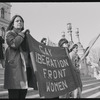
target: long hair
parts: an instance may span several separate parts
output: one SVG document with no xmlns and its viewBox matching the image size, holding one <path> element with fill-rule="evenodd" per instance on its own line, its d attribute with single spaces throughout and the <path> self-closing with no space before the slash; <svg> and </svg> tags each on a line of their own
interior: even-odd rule
<svg viewBox="0 0 100 100">
<path fill-rule="evenodd" d="M 45 45 L 47 44 L 43 41 L 45 41 L 48 40 L 46 38 L 42 38 L 41 43 Z"/>
<path fill-rule="evenodd" d="M 9 24 L 6 31 L 12 30 L 14 28 L 13 25 L 14 21 L 16 17 L 20 17 L 21 18 L 23 23 L 24 23 L 24 19 L 19 15 L 16 15 L 12 17 L 12 19 Z M 24 25 L 21 30 L 21 31 L 24 30 Z"/>
<path fill-rule="evenodd" d="M 77 43 L 76 45 L 75 43 L 71 48 L 69 52 L 72 52 L 74 48 L 78 47 Z"/>
</svg>

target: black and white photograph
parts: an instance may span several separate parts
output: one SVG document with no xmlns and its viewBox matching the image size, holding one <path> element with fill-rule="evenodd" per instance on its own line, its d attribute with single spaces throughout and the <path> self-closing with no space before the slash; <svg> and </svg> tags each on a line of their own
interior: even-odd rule
<svg viewBox="0 0 100 100">
<path fill-rule="evenodd" d="M 0 99 L 32 99 L 41 98 L 45 99 L 49 98 L 58 99 L 73 98 L 71 99 L 80 98 L 78 99 L 85 98 L 100 98 L 100 2 L 0 2 Z"/>
</svg>

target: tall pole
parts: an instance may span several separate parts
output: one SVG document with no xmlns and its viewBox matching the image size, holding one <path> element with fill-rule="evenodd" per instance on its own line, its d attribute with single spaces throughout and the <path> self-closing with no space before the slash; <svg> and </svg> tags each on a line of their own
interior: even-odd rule
<svg viewBox="0 0 100 100">
<path fill-rule="evenodd" d="M 72 37 L 72 27 L 71 23 L 67 23 L 67 33 L 68 33 L 70 38 L 69 43 L 70 47 L 69 45 L 69 49 L 73 43 L 74 43 Z"/>
<path fill-rule="evenodd" d="M 70 41 L 74 42 L 73 41 L 72 36 L 72 27 L 71 23 L 67 23 L 67 31 L 68 29 L 67 33 L 68 32 L 70 36 Z"/>
<path fill-rule="evenodd" d="M 76 28 L 76 36 L 78 40 L 78 42 L 80 42 L 79 33 L 79 28 Z"/>
<path fill-rule="evenodd" d="M 62 33 L 62 38 L 65 38 L 65 31 L 60 32 Z"/>
</svg>

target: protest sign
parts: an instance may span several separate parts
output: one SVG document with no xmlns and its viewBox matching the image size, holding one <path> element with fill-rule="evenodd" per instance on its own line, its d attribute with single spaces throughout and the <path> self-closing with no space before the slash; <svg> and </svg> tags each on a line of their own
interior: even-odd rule
<svg viewBox="0 0 100 100">
<path fill-rule="evenodd" d="M 46 46 L 40 43 L 33 38 L 30 34 L 26 34 L 29 47 L 30 56 L 31 56 L 32 63 L 36 76 L 38 82 L 39 92 L 39 93 L 41 97 L 44 96 L 46 98 L 53 98 L 67 93 L 68 92 L 72 91 L 77 88 L 77 83 L 75 77 L 76 77 L 74 71 L 71 61 L 67 55 L 66 52 L 65 48 L 56 47 Z"/>
</svg>

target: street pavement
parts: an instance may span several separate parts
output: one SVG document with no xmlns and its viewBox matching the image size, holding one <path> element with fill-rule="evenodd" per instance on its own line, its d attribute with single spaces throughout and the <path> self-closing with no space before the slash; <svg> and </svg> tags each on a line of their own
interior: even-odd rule
<svg viewBox="0 0 100 100">
<path fill-rule="evenodd" d="M 82 98 L 100 98 L 100 80 L 94 79 L 96 78 L 92 78 L 88 76 L 86 78 L 85 76 L 82 80 L 83 86 L 82 94 Z M 25 97 L 28 98 L 40 98 L 39 94 L 34 94 L 36 95 L 32 95 Z"/>
<path fill-rule="evenodd" d="M 83 85 L 82 94 L 82 98 L 100 98 L 100 80 L 98 80 L 95 78 L 88 76 L 83 76 L 81 77 Z M 4 80 L 4 69 L 5 68 L 0 68 L 0 99 L 3 98 L 8 98 L 8 91 L 3 88 Z M 29 88 L 28 91 L 26 98 L 40 98 L 39 93 L 39 92 L 34 90 L 31 88 Z M 1 67 L 1 64 L 0 66 Z"/>
</svg>

